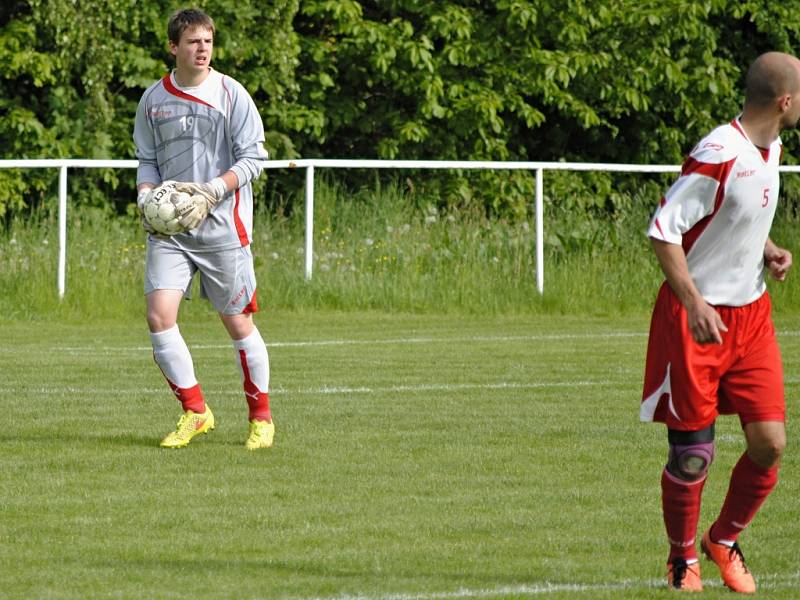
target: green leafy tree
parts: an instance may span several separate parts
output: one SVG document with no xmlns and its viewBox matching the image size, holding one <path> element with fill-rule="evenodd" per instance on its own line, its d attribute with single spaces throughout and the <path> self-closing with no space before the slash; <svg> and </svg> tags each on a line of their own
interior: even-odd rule
<svg viewBox="0 0 800 600">
<path fill-rule="evenodd" d="M 0 145 L 3 158 L 134 158 L 131 133 L 136 107 L 143 91 L 173 66 L 166 39 L 166 21 L 178 4 L 131 0 L 109 0 L 101 6 L 91 0 L 31 0 L 4 5 L 0 12 Z M 219 32 L 215 66 L 242 80 L 253 93 L 262 109 L 274 155 L 294 153 L 286 122 L 292 97 L 298 93 L 293 74 L 298 50 L 290 26 L 298 1 L 251 2 L 245 1 L 209 3 L 206 9 L 215 19 Z M 70 176 L 71 187 L 82 191 L 80 202 L 124 211 L 133 198 L 134 173 L 111 170 L 79 170 Z M 38 203 L 53 193 L 56 177 L 54 171 L 0 170 L 0 214 Z"/>
<path fill-rule="evenodd" d="M 598 161 L 676 163 L 706 130 L 734 115 L 741 103 L 742 68 L 763 48 L 792 50 L 799 36 L 790 14 L 797 14 L 797 1 L 777 6 L 763 2 L 677 0 L 669 3 L 649 0 L 570 0 L 557 2 L 502 0 L 496 2 L 395 0 L 391 1 L 311 0 L 303 3 L 295 25 L 302 38 L 301 101 L 315 111 L 323 129 L 302 143 L 305 155 L 394 158 Z M 481 200 L 489 209 L 522 214 L 532 188 L 529 175 L 481 174 L 466 186 L 462 175 L 445 190 L 463 201 Z M 609 186 L 595 180 L 585 191 Z M 746 26 L 744 35 L 728 36 Z"/>
<path fill-rule="evenodd" d="M 800 1 L 728 0 L 500 0 L 490 3 L 471 0 L 276 0 L 211 0 L 203 7 L 218 23 L 214 66 L 238 79 L 251 91 L 265 123 L 268 150 L 273 158 L 306 157 L 464 159 L 677 163 L 702 134 L 740 110 L 744 68 L 760 52 L 771 49 L 791 52 L 800 45 Z M 172 66 L 165 36 L 166 19 L 179 3 L 150 0 L 109 0 L 101 6 L 88 0 L 13 0 L 0 5 L 0 154 L 3 158 L 132 158 L 131 130 L 136 105 L 144 89 Z M 526 216 L 534 188 L 531 174 L 518 172 L 408 173 L 408 188 L 437 195 L 443 205 L 514 217 Z M 589 211 L 612 214 L 628 207 L 624 196 L 642 181 L 596 173 L 583 176 L 549 175 L 548 189 L 554 199 L 568 196 Z M 133 173 L 80 170 L 70 178 L 82 202 L 122 212 L 131 207 Z M 55 172 L 0 170 L 0 216 L 35 205 L 54 194 Z M 793 131 L 784 135 L 786 161 L 797 162 L 799 137 Z M 260 194 L 282 193 L 282 189 L 260 182 Z"/>
</svg>

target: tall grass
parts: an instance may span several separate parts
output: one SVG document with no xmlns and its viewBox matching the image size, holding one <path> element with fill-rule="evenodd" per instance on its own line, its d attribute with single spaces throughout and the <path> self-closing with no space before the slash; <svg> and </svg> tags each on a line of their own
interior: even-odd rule
<svg viewBox="0 0 800 600">
<path fill-rule="evenodd" d="M 544 295 L 536 288 L 535 221 L 510 222 L 467 210 L 450 211 L 439 208 L 434 199 L 419 199 L 399 185 L 375 186 L 351 192 L 333 181 L 320 181 L 315 198 L 314 270 L 311 282 L 304 279 L 304 214 L 281 207 L 268 211 L 261 206 L 256 216 L 254 243 L 260 302 L 267 307 L 297 310 L 383 310 L 418 313 L 515 314 L 622 314 L 648 311 L 662 278 L 644 233 L 654 201 L 646 195 L 632 200 L 630 207 L 609 218 L 591 219 L 553 198 L 546 198 Z M 5 318 L 57 318 L 71 320 L 143 314 L 142 279 L 144 236 L 136 218 L 115 216 L 93 208 L 72 209 L 68 216 L 67 289 L 64 299 L 57 298 L 57 223 L 54 213 L 44 208 L 24 219 L 10 221 L 0 237 L 0 309 Z M 793 311 L 800 306 L 800 285 L 796 276 L 772 288 L 779 310 Z M 778 217 L 772 238 L 791 249 L 797 221 Z M 202 302 L 185 303 L 185 311 L 208 310 Z"/>
<path fill-rule="evenodd" d="M 61 301 L 57 292 L 58 253 L 58 225 L 55 212 L 42 208 L 23 220 L 18 218 L 10 222 L 0 238 L 0 307 L 5 318 L 39 319 L 52 317 L 82 320 L 88 317 L 109 317 L 136 310 L 143 315 L 142 284 L 142 268 L 144 253 L 144 238 L 133 219 L 113 216 L 97 209 L 83 207 L 68 213 L 66 295 Z"/>
</svg>

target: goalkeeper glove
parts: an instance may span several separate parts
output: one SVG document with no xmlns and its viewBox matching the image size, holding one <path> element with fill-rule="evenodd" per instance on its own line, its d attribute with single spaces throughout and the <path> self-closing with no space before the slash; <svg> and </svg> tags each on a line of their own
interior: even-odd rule
<svg viewBox="0 0 800 600">
<path fill-rule="evenodd" d="M 200 184 L 191 182 L 180 182 L 176 183 L 176 190 L 187 193 L 191 196 L 199 194 L 206 198 L 212 209 L 220 201 L 227 191 L 225 182 L 221 177 L 217 177 L 208 182 Z"/>
<path fill-rule="evenodd" d="M 146 201 L 152 193 L 152 188 L 145 187 L 138 192 L 137 199 L 137 206 L 140 214 L 142 227 L 148 234 L 155 234 L 156 232 L 144 216 L 143 207 Z"/>
<path fill-rule="evenodd" d="M 176 190 L 190 195 L 189 199 L 176 206 L 179 216 L 181 225 L 188 230 L 196 228 L 205 219 L 212 208 L 217 205 L 226 192 L 226 186 L 222 178 L 218 177 L 206 183 L 201 184 L 190 182 L 180 182 L 176 184 Z"/>
</svg>

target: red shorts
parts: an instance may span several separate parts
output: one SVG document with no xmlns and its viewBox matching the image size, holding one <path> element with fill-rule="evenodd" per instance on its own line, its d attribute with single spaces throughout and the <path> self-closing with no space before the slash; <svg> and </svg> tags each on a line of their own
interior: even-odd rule
<svg viewBox="0 0 800 600">
<path fill-rule="evenodd" d="M 671 429 L 694 431 L 709 427 L 719 414 L 739 414 L 742 423 L 786 420 L 781 359 L 771 315 L 770 295 L 766 292 L 756 301 L 740 307 L 719 306 L 714 307 L 729 330 L 721 333 L 723 344 L 697 344 L 688 328 L 686 311 L 668 284 L 663 283 L 653 311 L 647 353 L 643 397 L 640 409 L 640 420 L 664 422 Z"/>
</svg>

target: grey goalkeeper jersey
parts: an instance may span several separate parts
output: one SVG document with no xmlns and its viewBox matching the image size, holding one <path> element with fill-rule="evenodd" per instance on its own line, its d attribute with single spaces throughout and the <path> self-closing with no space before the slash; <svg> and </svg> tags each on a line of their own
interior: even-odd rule
<svg viewBox="0 0 800 600">
<path fill-rule="evenodd" d="M 253 100 L 241 84 L 231 78 L 211 69 L 207 78 L 197 87 L 180 89 L 171 73 L 149 87 L 142 96 L 137 109 L 133 137 L 139 162 L 136 182 L 157 184 L 167 180 L 204 183 L 231 169 L 238 176 L 239 188 L 228 192 L 199 227 L 188 232 L 171 236 L 169 242 L 189 251 L 211 251 L 246 246 L 252 241 L 253 197 L 251 182 L 262 170 L 261 162 L 267 158 L 262 121 Z"/>
</svg>

